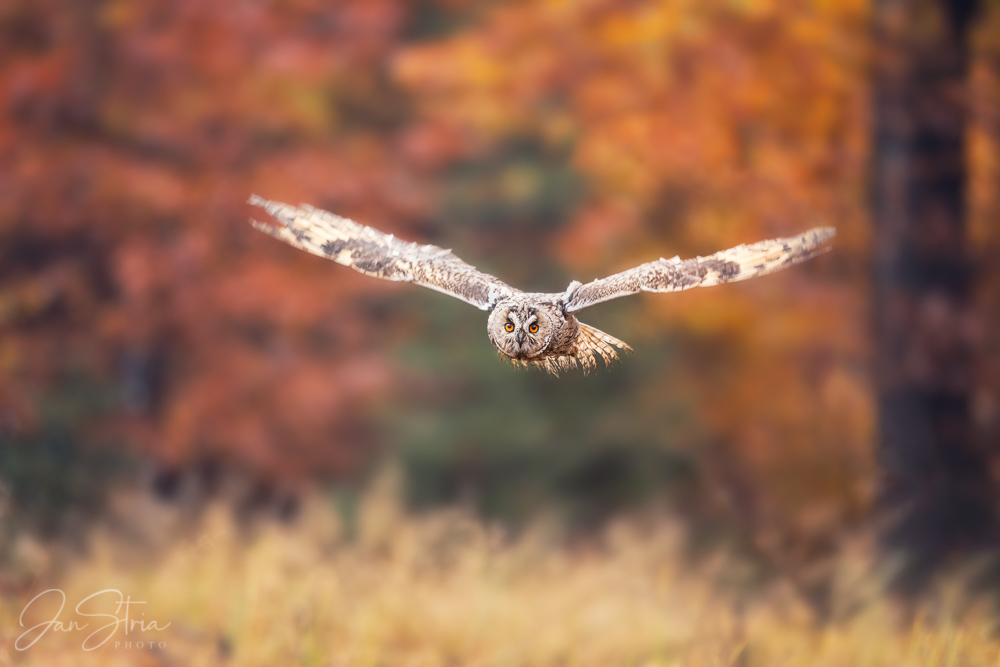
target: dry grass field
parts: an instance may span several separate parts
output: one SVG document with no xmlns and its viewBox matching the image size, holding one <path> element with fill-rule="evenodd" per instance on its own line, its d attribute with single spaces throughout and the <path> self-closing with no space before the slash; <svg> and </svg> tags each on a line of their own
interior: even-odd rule
<svg viewBox="0 0 1000 667">
<path fill-rule="evenodd" d="M 297 519 L 289 523 L 267 520 L 241 526 L 225 502 L 192 515 L 139 494 L 120 494 L 105 527 L 94 530 L 85 556 L 60 553 L 24 538 L 10 547 L 14 559 L 6 566 L 28 583 L 4 595 L 0 618 L 0 665 L 184 665 L 504 666 L 607 665 L 721 667 L 733 665 L 772 667 L 955 666 L 1000 664 L 1000 640 L 985 605 L 962 605 L 957 588 L 943 587 L 912 616 L 905 616 L 882 595 L 860 547 L 837 566 L 836 608 L 862 601 L 849 613 L 835 613 L 835 620 L 819 621 L 788 584 L 778 580 L 749 595 L 723 583 L 737 576 L 738 561 L 719 553 L 692 564 L 682 556 L 682 532 L 670 519 L 625 521 L 611 526 L 596 540 L 571 546 L 542 524 L 513 538 L 455 510 L 412 517 L 402 510 L 390 483 L 379 486 L 362 500 L 356 525 L 348 532 L 328 499 L 307 498 Z M 56 618 L 58 592 L 38 598 L 21 620 L 21 608 L 48 587 L 63 590 L 67 600 L 59 620 L 27 650 L 16 650 L 35 637 L 25 629 Z M 135 624 L 127 635 L 117 591 L 130 600 L 128 616 Z M 86 618 L 73 612 L 79 601 L 110 588 L 81 606 Z"/>
</svg>

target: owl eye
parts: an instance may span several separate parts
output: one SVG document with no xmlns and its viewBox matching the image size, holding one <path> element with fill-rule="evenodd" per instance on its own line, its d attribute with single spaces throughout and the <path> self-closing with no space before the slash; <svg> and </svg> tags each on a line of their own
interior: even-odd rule
<svg viewBox="0 0 1000 667">
<path fill-rule="evenodd" d="M 505 325 L 504 327 L 507 332 L 513 332 L 514 328 L 515 328 L 513 323 L 508 321 Z"/>
<path fill-rule="evenodd" d="M 539 328 L 537 323 L 532 323 L 529 327 L 529 332 L 532 333 L 537 333 L 537 332 Z"/>
</svg>

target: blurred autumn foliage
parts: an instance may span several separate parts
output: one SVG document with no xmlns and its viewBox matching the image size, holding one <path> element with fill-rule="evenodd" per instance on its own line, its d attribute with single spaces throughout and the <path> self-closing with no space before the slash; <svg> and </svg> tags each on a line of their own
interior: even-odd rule
<svg viewBox="0 0 1000 667">
<path fill-rule="evenodd" d="M 13 462 L 48 442 L 126 448 L 172 467 L 207 461 L 244 466 L 263 477 L 286 482 L 330 474 L 353 475 L 378 451 L 391 447 L 411 466 L 413 500 L 465 499 L 494 514 L 521 517 L 552 497 L 581 500 L 571 509 L 585 521 L 664 492 L 693 515 L 735 518 L 758 548 L 798 562 L 832 552 L 840 529 L 857 524 L 870 507 L 875 480 L 869 301 L 867 2 L 709 0 L 542 2 L 402 1 L 10 0 L 0 8 L 0 431 Z M 249 194 L 319 206 L 409 239 L 435 243 L 523 288 L 554 290 L 662 256 L 690 256 L 826 224 L 839 228 L 834 252 L 804 266 L 759 281 L 674 295 L 645 295 L 588 310 L 586 320 L 630 342 L 637 352 L 614 372 L 556 379 L 514 372 L 495 359 L 479 312 L 429 291 L 374 281 L 277 243 L 247 226 Z M 981 263 L 982 326 L 997 322 L 1000 280 L 987 258 L 1000 247 L 996 231 L 1000 84 L 1000 21 L 992 8 L 976 37 L 970 142 L 970 236 Z M 975 414 L 984 433 L 1000 434 L 1000 348 L 985 342 Z"/>
</svg>

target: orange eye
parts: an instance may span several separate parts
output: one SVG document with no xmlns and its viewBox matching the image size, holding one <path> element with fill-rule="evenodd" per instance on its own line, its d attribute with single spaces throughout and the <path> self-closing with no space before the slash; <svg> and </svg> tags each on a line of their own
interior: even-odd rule
<svg viewBox="0 0 1000 667">
<path fill-rule="evenodd" d="M 504 327 L 507 332 L 513 332 L 514 328 L 515 328 L 513 323 L 509 322 L 507 322 Z"/>
<path fill-rule="evenodd" d="M 539 328 L 537 323 L 532 323 L 529 327 L 529 332 L 532 333 L 537 333 L 538 329 Z"/>
</svg>

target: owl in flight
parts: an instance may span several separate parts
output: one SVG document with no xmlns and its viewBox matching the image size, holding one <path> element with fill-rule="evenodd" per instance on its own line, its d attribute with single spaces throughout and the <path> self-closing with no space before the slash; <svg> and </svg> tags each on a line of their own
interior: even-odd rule
<svg viewBox="0 0 1000 667">
<path fill-rule="evenodd" d="M 743 280 L 766 274 L 811 258 L 823 250 L 822 245 L 836 234 L 833 228 L 815 228 L 794 237 L 757 242 L 718 252 L 708 257 L 660 259 L 584 284 L 574 280 L 562 293 L 526 293 L 474 268 L 449 251 L 435 246 L 407 242 L 329 212 L 306 205 L 297 207 L 252 196 L 248 202 L 264 209 L 282 224 L 276 227 L 251 220 L 253 226 L 293 246 L 377 278 L 415 283 L 456 297 L 490 313 L 487 328 L 489 339 L 502 355 L 520 366 L 536 365 L 553 374 L 581 365 L 585 373 L 595 368 L 597 355 L 607 364 L 619 358 L 616 348 L 630 351 L 628 344 L 577 320 L 576 311 L 607 300 L 643 292 L 668 292 Z"/>
</svg>

